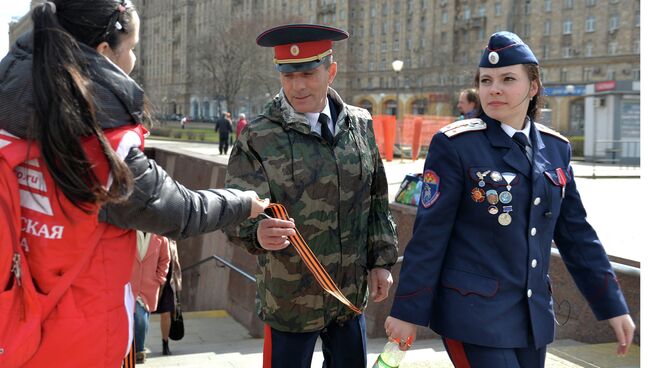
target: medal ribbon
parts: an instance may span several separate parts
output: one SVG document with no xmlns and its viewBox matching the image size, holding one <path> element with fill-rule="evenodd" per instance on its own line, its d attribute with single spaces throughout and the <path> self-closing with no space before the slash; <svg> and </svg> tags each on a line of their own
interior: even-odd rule
<svg viewBox="0 0 650 368">
<path fill-rule="evenodd" d="M 561 191 L 562 198 L 564 198 L 565 194 L 565 190 L 567 182 L 567 179 L 562 168 L 556 168 L 556 173 L 558 177 L 558 181 L 562 188 Z"/>
<path fill-rule="evenodd" d="M 302 260 L 324 290 L 344 304 L 351 310 L 357 314 L 361 314 L 361 311 L 347 299 L 335 283 L 309 247 L 304 239 L 296 228 L 296 235 L 290 236 L 289 240 L 298 253 Z M 274 218 L 288 221 L 289 217 L 286 209 L 282 204 L 274 203 L 269 205 L 268 209 L 270 209 Z"/>
</svg>

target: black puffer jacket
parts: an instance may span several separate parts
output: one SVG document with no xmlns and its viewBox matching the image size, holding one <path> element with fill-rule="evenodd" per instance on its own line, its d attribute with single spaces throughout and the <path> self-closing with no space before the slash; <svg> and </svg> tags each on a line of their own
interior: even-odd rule
<svg viewBox="0 0 650 368">
<path fill-rule="evenodd" d="M 179 239 L 216 230 L 231 224 L 241 222 L 250 215 L 251 199 L 243 196 L 241 191 L 228 189 L 213 189 L 197 191 L 189 190 L 171 178 L 164 170 L 137 148 L 133 148 L 124 160 L 134 175 L 135 186 L 133 194 L 124 205 L 108 205 L 100 212 L 100 220 L 125 228 L 137 229 Z M 142 123 L 144 94 L 139 85 L 115 65 L 90 47 L 80 45 L 88 61 L 98 120 L 104 129 Z M 0 128 L 22 138 L 28 137 L 28 127 L 33 115 L 32 64 L 32 38 L 30 32 L 20 37 L 0 63 Z"/>
</svg>

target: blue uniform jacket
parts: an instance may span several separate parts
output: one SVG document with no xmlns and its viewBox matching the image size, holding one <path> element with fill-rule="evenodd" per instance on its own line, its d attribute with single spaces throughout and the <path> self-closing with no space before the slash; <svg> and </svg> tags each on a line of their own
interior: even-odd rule
<svg viewBox="0 0 650 368">
<path fill-rule="evenodd" d="M 533 148 L 533 163 L 532 168 L 524 154 L 510 137 L 501 129 L 499 122 L 484 116 L 455 123 L 455 127 L 438 133 L 432 138 L 424 170 L 424 183 L 412 238 L 406 248 L 391 316 L 409 322 L 430 327 L 440 335 L 465 342 L 484 346 L 508 348 L 525 347 L 533 343 L 538 348 L 552 342 L 554 334 L 554 320 L 551 283 L 548 274 L 551 244 L 554 240 L 570 273 L 598 319 L 602 320 L 628 313 L 627 306 L 604 250 L 595 232 L 586 220 L 586 214 L 574 181 L 570 164 L 571 148 L 566 139 L 542 126 L 531 123 L 530 138 Z M 499 195 L 509 189 L 505 177 L 511 178 L 515 175 L 510 184 L 510 203 L 495 202 L 494 191 Z M 500 224 L 499 216 L 507 212 L 512 222 L 507 225 Z M 566 180 L 563 198 L 562 175 Z M 502 200 L 508 202 L 507 192 Z"/>
</svg>

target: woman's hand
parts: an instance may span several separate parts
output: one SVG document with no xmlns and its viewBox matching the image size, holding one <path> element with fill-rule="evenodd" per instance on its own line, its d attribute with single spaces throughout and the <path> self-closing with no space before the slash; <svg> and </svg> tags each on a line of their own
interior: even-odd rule
<svg viewBox="0 0 650 368">
<path fill-rule="evenodd" d="M 251 219 L 255 218 L 263 212 L 268 206 L 270 202 L 268 198 L 264 199 L 259 198 L 256 192 L 252 191 L 246 191 L 242 193 L 251 198 L 251 210 L 249 218 Z"/>
<path fill-rule="evenodd" d="M 607 320 L 614 331 L 617 338 L 619 344 L 617 350 L 617 355 L 622 356 L 626 355 L 628 351 L 629 347 L 632 342 L 634 336 L 634 332 L 636 327 L 629 314 L 619 316 Z"/>
<path fill-rule="evenodd" d="M 389 316 L 385 322 L 385 329 L 389 340 L 393 340 L 399 343 L 400 350 L 405 351 L 409 349 L 416 338 L 417 325 Z"/>
</svg>

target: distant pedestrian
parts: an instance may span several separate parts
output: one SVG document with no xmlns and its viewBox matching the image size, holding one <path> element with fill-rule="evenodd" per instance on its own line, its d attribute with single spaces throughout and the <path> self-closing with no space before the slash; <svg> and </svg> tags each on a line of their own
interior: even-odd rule
<svg viewBox="0 0 650 368">
<path fill-rule="evenodd" d="M 244 113 L 240 113 L 239 115 L 239 119 L 237 123 L 236 130 L 236 138 L 238 138 L 243 128 L 247 125 L 247 121 Z"/>
<path fill-rule="evenodd" d="M 166 281 L 162 288 L 161 296 L 160 296 L 157 309 L 152 313 L 160 315 L 160 324 L 162 340 L 162 355 L 172 355 L 169 345 L 169 337 L 172 315 L 176 313 L 176 307 L 179 303 L 178 302 L 182 285 L 182 273 L 178 255 L 177 246 L 176 241 L 170 240 L 169 245 L 170 264 L 168 272 L 166 276 Z"/>
<path fill-rule="evenodd" d="M 223 155 L 228 153 L 229 143 L 229 138 L 230 134 L 233 130 L 232 125 L 231 116 L 229 112 L 225 112 L 222 117 L 223 118 L 218 119 L 215 125 L 215 131 L 219 133 L 219 154 Z"/>
<path fill-rule="evenodd" d="M 165 284 L 166 278 L 170 266 L 169 239 L 154 234 L 137 231 L 137 245 L 135 259 L 130 283 L 135 301 L 134 333 L 136 353 L 136 363 L 140 364 L 146 362 L 145 341 L 148 330 L 150 313 L 157 309 L 161 286 Z"/>
<path fill-rule="evenodd" d="M 477 116 L 478 108 L 480 104 L 478 94 L 476 89 L 470 88 L 471 89 L 466 89 L 460 92 L 458 100 L 457 107 L 460 113 L 459 120 L 473 118 Z"/>
<path fill-rule="evenodd" d="M 185 128 L 187 121 L 187 117 L 185 116 L 183 116 L 180 121 L 181 128 L 184 129 L 185 129 Z"/>
</svg>

